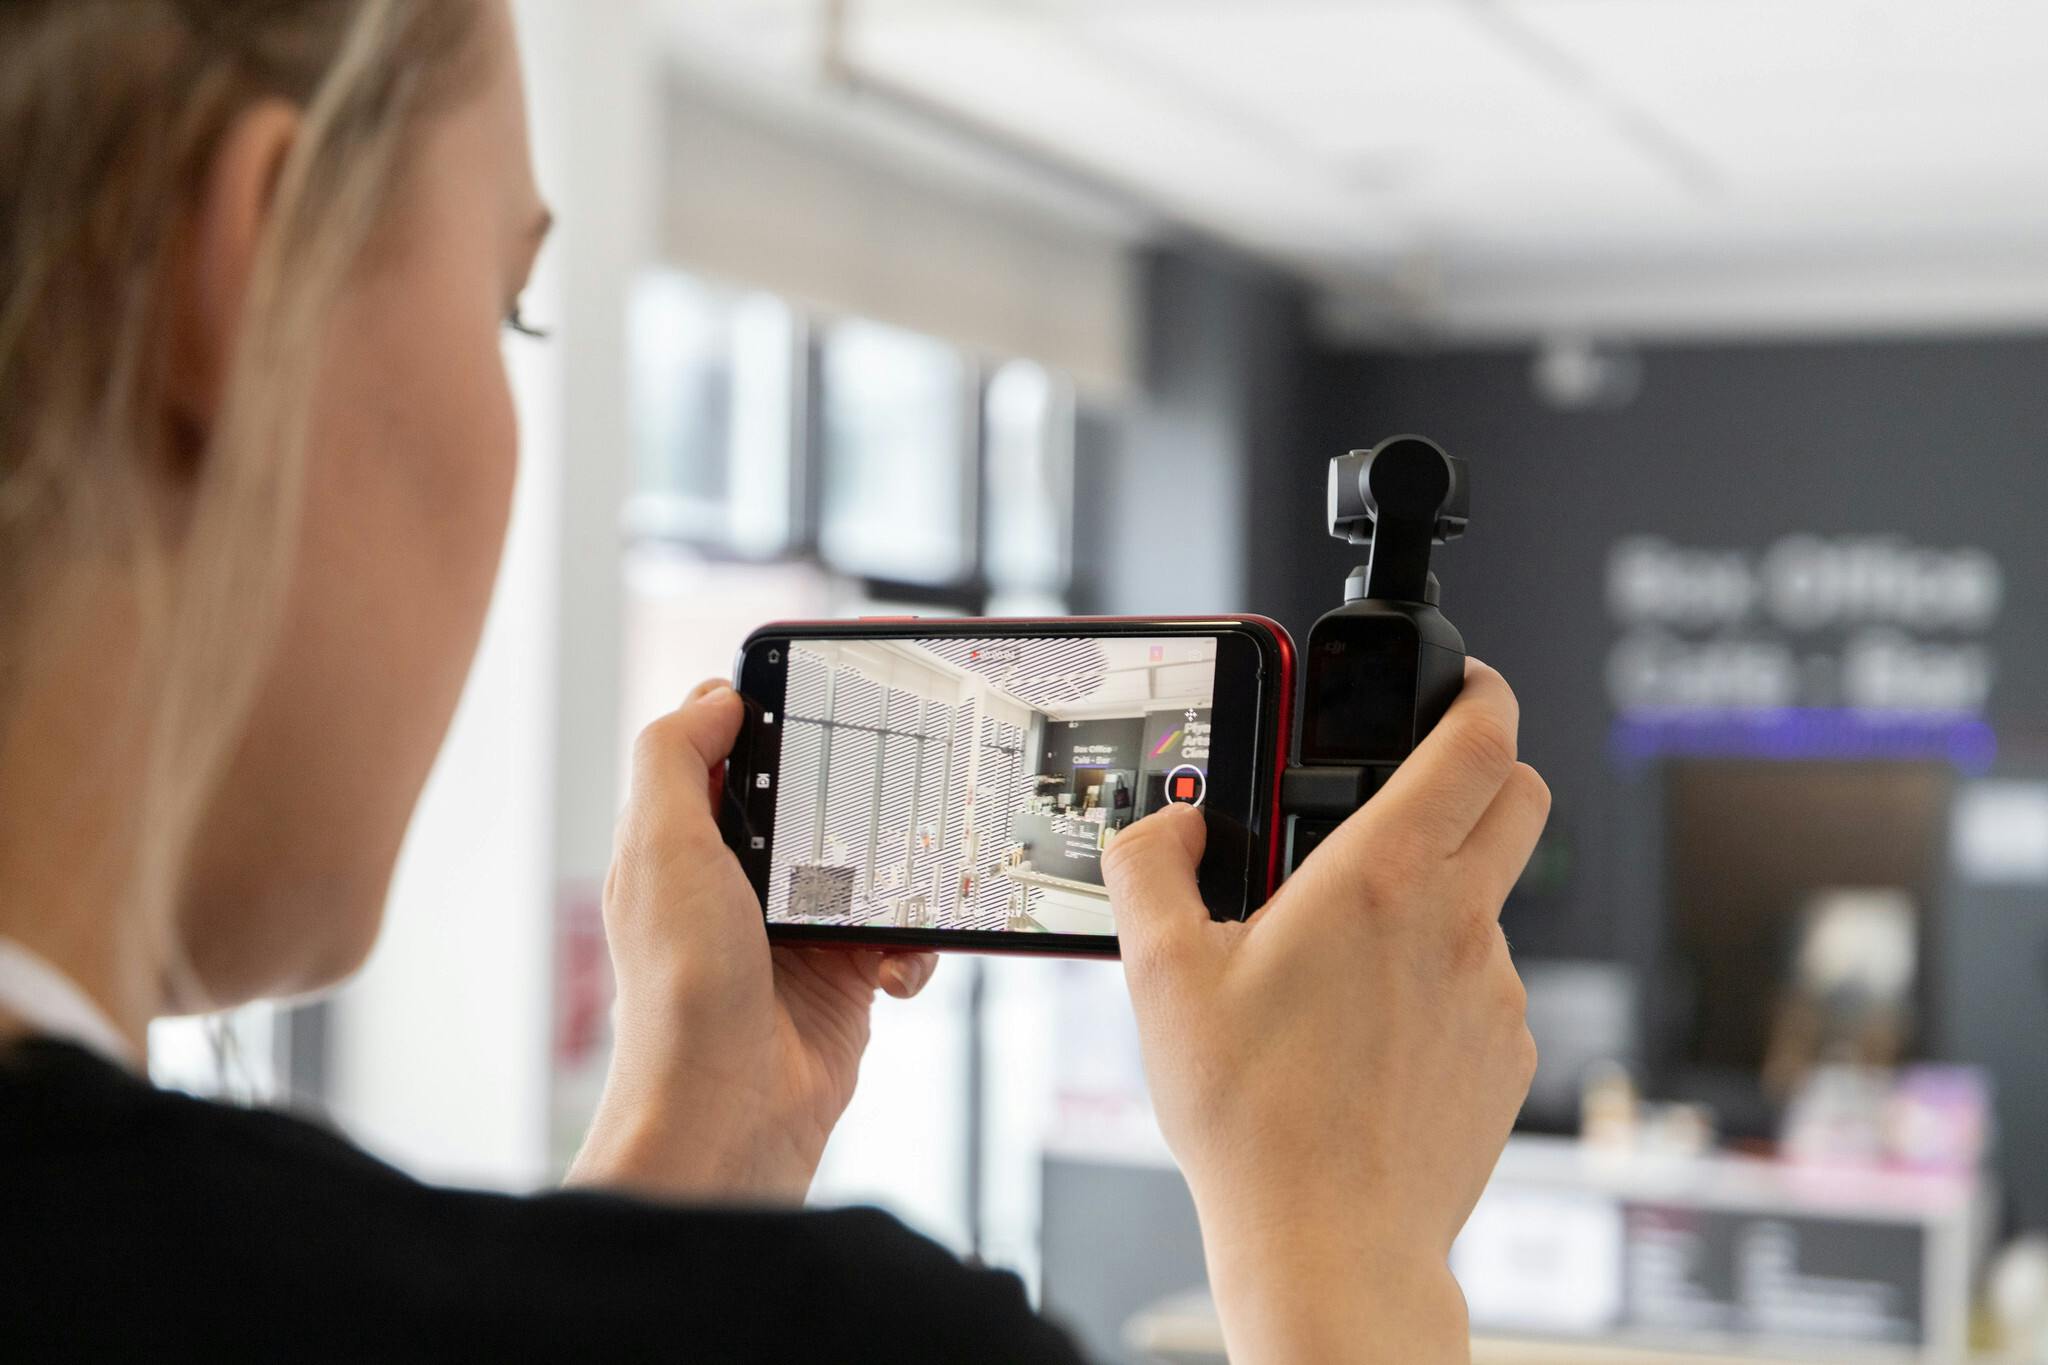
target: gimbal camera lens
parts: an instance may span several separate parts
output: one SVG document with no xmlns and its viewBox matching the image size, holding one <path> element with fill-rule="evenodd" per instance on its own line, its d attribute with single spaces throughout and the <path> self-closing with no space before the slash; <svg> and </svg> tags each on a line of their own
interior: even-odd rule
<svg viewBox="0 0 2048 1365">
<path fill-rule="evenodd" d="M 1427 521 L 1433 543 L 1441 544 L 1462 537 L 1469 515 L 1469 483 L 1463 461 L 1447 455 L 1437 444 L 1421 436 L 1394 437 L 1369 450 L 1355 450 L 1330 460 L 1328 475 L 1327 518 L 1330 535 L 1354 544 L 1372 544 L 1378 524 L 1384 520 Z"/>
</svg>

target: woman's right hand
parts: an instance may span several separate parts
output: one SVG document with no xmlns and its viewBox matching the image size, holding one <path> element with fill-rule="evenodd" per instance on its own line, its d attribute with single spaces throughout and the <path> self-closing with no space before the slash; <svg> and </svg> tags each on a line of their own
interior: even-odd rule
<svg viewBox="0 0 2048 1365">
<path fill-rule="evenodd" d="M 1112 846 L 1104 863 L 1158 1119 L 1194 1194 L 1232 1360 L 1465 1360 L 1468 1353 L 1464 1302 L 1446 1266 L 1449 1249 L 1495 1165 L 1533 1074 L 1536 1052 L 1525 1022 L 1525 996 L 1497 921 L 1501 905 L 1526 864 L 1549 813 L 1549 791 L 1533 770 L 1517 761 L 1518 705 L 1499 673 L 1474 662 L 1456 705 L 1384 788 L 1317 849 L 1266 906 L 1244 923 L 1211 922 L 1196 885 L 1205 821 L 1177 806 L 1131 826 Z"/>
</svg>

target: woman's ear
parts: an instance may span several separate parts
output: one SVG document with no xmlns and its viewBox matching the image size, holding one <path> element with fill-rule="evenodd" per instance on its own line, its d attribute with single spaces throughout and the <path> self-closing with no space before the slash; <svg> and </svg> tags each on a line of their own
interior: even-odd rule
<svg viewBox="0 0 2048 1365">
<path fill-rule="evenodd" d="M 286 162 L 300 134 L 302 119 L 297 107 L 280 99 L 265 99 L 249 106 L 235 117 L 204 173 L 183 238 L 182 261 L 170 295 L 167 418 L 172 436 L 171 453 L 179 471 L 195 470 L 212 436 L 241 330 L 246 296 Z"/>
</svg>

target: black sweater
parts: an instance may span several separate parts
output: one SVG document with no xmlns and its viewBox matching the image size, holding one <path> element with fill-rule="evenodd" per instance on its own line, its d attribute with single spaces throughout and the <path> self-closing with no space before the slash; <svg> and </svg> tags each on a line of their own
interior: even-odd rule
<svg viewBox="0 0 2048 1365">
<path fill-rule="evenodd" d="M 878 1211 L 811 1212 L 668 1206 L 583 1191 L 520 1198 L 423 1186 L 319 1128 L 280 1114 L 242 1110 L 159 1090 L 74 1046 L 34 1039 L 0 1050 L 0 1361 L 429 1360 L 1071 1362 L 1081 1359 L 1066 1337 L 1033 1314 L 1014 1275 L 973 1269 Z"/>
</svg>

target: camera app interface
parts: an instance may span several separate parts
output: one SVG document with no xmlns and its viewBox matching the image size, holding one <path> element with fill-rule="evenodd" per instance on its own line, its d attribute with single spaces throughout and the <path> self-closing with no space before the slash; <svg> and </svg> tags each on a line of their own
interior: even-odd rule
<svg viewBox="0 0 2048 1365">
<path fill-rule="evenodd" d="M 795 641 L 790 644 L 783 710 L 767 906 L 770 920 L 794 924 L 1105 935 L 1115 932 L 1101 869 L 1102 853 L 1131 822 L 1171 802 L 1200 805 L 1207 795 L 1217 639 L 1215 637 Z"/>
</svg>

